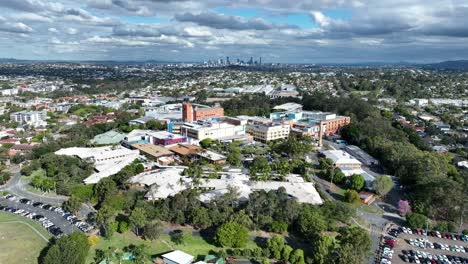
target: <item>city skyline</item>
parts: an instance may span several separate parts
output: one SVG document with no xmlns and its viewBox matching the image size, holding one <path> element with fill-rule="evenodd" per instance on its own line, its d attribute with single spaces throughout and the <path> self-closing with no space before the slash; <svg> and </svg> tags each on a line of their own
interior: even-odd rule
<svg viewBox="0 0 468 264">
<path fill-rule="evenodd" d="M 468 12 L 468 3 L 459 0 L 427 1 L 328 1 L 272 1 L 266 0 L 236 1 L 214 0 L 200 2 L 188 0 L 168 0 L 164 1 L 144 0 L 96 0 L 79 3 L 66 0 L 13 0 L 0 2 L 0 57 L 37 60 L 130 60 L 183 61 L 202 62 L 211 59 L 226 59 L 230 57 L 233 64 L 238 57 L 248 63 L 249 58 L 263 58 L 264 62 L 285 63 L 321 63 L 404 62 L 425 63 L 468 58 L 468 29 L 465 25 L 468 19 L 464 14 Z"/>
</svg>

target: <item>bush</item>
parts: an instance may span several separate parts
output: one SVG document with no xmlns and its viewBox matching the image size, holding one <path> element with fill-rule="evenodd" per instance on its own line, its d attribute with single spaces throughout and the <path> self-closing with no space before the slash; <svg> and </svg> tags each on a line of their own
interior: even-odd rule
<svg viewBox="0 0 468 264">
<path fill-rule="evenodd" d="M 418 213 L 411 213 L 406 215 L 406 219 L 410 227 L 415 228 L 421 228 L 425 227 L 427 219 L 426 216 L 423 215 Z"/>
<path fill-rule="evenodd" d="M 360 197 L 358 193 L 354 190 L 349 189 L 349 190 L 346 191 L 345 196 L 346 201 L 350 203 L 356 203 L 360 201 Z"/>
<path fill-rule="evenodd" d="M 466 229 L 461 232 L 465 235 L 468 235 L 468 229 Z"/>
</svg>

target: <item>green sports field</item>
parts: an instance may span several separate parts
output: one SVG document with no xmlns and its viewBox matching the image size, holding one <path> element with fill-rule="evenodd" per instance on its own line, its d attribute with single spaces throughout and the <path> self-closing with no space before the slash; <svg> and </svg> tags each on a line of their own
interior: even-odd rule
<svg viewBox="0 0 468 264">
<path fill-rule="evenodd" d="M 41 250 L 46 246 L 47 242 L 31 228 L 33 228 L 40 232 L 45 238 L 50 238 L 50 235 L 40 226 L 33 221 L 29 219 L 11 214 L 10 213 L 0 212 L 0 263 L 23 264 L 36 263 Z"/>
</svg>

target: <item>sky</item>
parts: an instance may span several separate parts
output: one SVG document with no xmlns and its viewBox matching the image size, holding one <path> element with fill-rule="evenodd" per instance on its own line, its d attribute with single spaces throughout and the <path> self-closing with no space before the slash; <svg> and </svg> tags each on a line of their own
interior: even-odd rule
<svg viewBox="0 0 468 264">
<path fill-rule="evenodd" d="M 468 0 L 240 0 L 74 0 L 0 0 L 0 57 L 5 58 L 44 60 L 146 60 L 197 62 L 229 57 L 231 61 L 238 59 L 245 60 L 262 58 L 262 62 L 298 63 L 412 62 L 423 63 L 450 60 L 468 59 Z"/>
</svg>

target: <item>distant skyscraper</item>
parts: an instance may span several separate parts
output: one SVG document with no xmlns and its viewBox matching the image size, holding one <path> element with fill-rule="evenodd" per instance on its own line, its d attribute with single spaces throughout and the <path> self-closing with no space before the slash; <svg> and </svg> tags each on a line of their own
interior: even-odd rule
<svg viewBox="0 0 468 264">
<path fill-rule="evenodd" d="M 248 63 L 248 64 L 252 65 L 250 64 L 253 64 L 253 57 L 251 57 Z"/>
<path fill-rule="evenodd" d="M 259 63 L 261 66 L 262 62 L 262 57 L 260 57 L 259 59 Z"/>
<path fill-rule="evenodd" d="M 229 65 L 230 65 L 230 60 L 228 55 L 226 58 L 226 64 Z"/>
</svg>

